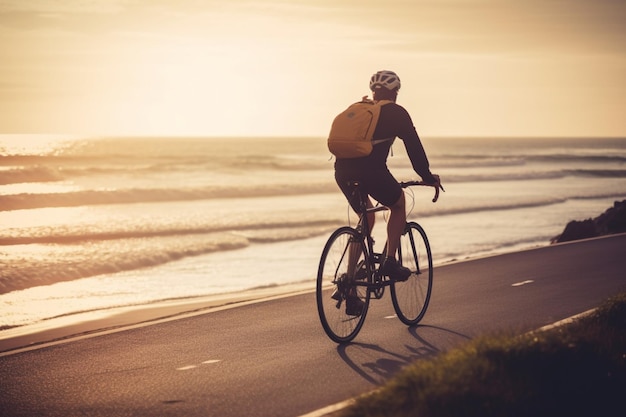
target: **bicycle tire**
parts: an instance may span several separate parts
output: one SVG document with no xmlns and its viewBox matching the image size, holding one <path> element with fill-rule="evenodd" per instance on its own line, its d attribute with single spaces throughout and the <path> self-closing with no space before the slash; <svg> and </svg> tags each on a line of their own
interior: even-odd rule
<svg viewBox="0 0 626 417">
<path fill-rule="evenodd" d="M 433 270 L 431 249 L 425 232 L 421 226 L 414 222 L 408 222 L 400 240 L 398 251 L 398 257 L 401 264 L 411 270 L 411 274 L 407 281 L 401 282 L 395 282 L 391 284 L 391 296 L 394 309 L 399 319 L 406 325 L 413 325 L 421 321 L 427 310 L 431 295 L 433 282 Z"/>
<path fill-rule="evenodd" d="M 354 229 L 346 226 L 338 229 L 331 234 L 323 250 L 320 260 L 317 277 L 316 294 L 318 313 L 323 328 L 330 339 L 338 343 L 345 343 L 354 339 L 361 329 L 364 323 L 370 300 L 370 293 L 366 286 L 357 286 L 351 285 L 345 279 L 348 273 L 349 251 L 351 246 L 355 252 L 361 251 L 353 265 L 364 265 L 366 275 L 364 279 L 369 283 L 372 276 L 367 258 L 368 253 L 360 234 Z M 348 291 L 355 291 L 364 304 L 361 316 L 352 316 L 347 314 L 345 296 Z M 339 300 L 331 298 L 334 295 L 340 297 Z"/>
</svg>

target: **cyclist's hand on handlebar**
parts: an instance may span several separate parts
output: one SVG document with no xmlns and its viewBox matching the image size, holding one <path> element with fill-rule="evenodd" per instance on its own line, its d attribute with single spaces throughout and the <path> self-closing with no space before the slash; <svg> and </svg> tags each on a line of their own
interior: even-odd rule
<svg viewBox="0 0 626 417">
<path fill-rule="evenodd" d="M 440 190 L 445 191 L 441 183 L 440 175 L 432 174 L 432 176 L 435 181 L 433 182 L 425 182 L 426 184 L 435 188 L 435 195 L 432 201 L 435 202 L 438 200 Z"/>
<path fill-rule="evenodd" d="M 436 180 L 433 182 L 424 182 L 428 185 L 432 186 L 445 192 L 442 185 L 441 184 L 441 180 L 439 175 L 433 174 L 432 173 L 432 177 Z"/>
</svg>

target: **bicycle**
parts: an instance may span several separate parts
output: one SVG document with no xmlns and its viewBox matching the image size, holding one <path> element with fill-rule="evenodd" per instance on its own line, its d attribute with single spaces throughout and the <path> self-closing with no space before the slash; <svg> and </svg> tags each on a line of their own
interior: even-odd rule
<svg viewBox="0 0 626 417">
<path fill-rule="evenodd" d="M 367 214 L 388 210 L 386 206 L 379 204 L 369 209 L 362 202 L 359 213 L 360 219 L 356 227 L 346 226 L 340 227 L 331 234 L 323 250 L 320 260 L 317 277 L 316 294 L 318 313 L 323 328 L 330 339 L 338 343 L 347 343 L 355 338 L 364 324 L 371 297 L 378 299 L 382 298 L 385 288 L 389 285 L 394 309 L 400 321 L 409 326 L 417 324 L 425 315 L 431 296 L 433 280 L 432 254 L 426 233 L 418 223 L 411 221 L 407 222 L 398 247 L 398 259 L 400 264 L 411 269 L 411 274 L 408 280 L 399 282 L 380 275 L 379 270 L 383 255 L 374 251 L 374 241 L 370 233 Z M 357 295 L 363 302 L 363 308 L 360 315 L 348 315 L 342 304 L 347 304 L 346 297 Z M 440 187 L 445 192 L 440 184 L 434 185 L 417 181 L 401 182 L 402 189 L 412 186 L 431 186 L 435 188 L 434 203 L 438 200 Z M 353 185 L 357 191 L 359 186 L 356 181 Z"/>
</svg>

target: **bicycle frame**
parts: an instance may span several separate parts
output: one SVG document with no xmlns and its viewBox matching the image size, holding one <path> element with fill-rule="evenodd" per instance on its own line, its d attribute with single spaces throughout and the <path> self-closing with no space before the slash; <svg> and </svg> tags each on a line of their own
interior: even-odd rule
<svg viewBox="0 0 626 417">
<path fill-rule="evenodd" d="M 381 298 L 383 294 L 379 291 L 385 287 L 390 285 L 392 281 L 388 279 L 384 281 L 378 274 L 378 268 L 376 268 L 376 264 L 380 265 L 383 256 L 386 252 L 386 243 L 384 250 L 380 253 L 374 252 L 374 241 L 371 235 L 371 229 L 369 224 L 368 215 L 383 211 L 389 210 L 389 208 L 379 203 L 372 207 L 367 207 L 366 201 L 369 199 L 359 197 L 360 204 L 359 217 L 359 221 L 356 227 L 357 232 L 359 233 L 360 239 L 365 239 L 365 247 L 367 252 L 364 256 L 368 264 L 367 270 L 368 272 L 368 279 L 364 282 L 354 281 L 355 286 L 367 287 L 368 291 L 372 291 L 377 299 Z M 435 194 L 431 202 L 435 203 L 438 199 L 440 189 L 445 191 L 440 183 L 436 186 L 419 181 L 410 181 L 406 182 L 401 182 L 400 185 L 403 189 L 412 186 L 432 186 L 435 190 Z M 351 183 L 354 188 L 354 193 L 360 193 L 358 180 Z"/>
<path fill-rule="evenodd" d="M 359 332 L 364 323 L 371 297 L 379 299 L 383 296 L 385 287 L 390 286 L 391 300 L 399 320 L 407 325 L 414 325 L 422 319 L 427 309 L 432 289 L 433 272 L 431 251 L 426 234 L 421 226 L 415 222 L 407 222 L 398 247 L 398 262 L 411 271 L 411 275 L 404 281 L 397 281 L 382 275 L 379 271 L 387 245 L 382 253 L 375 252 L 369 216 L 390 209 L 382 204 L 372 205 L 367 198 L 359 198 L 359 220 L 356 227 L 343 226 L 335 230 L 328 239 L 323 249 L 318 268 L 316 288 L 316 302 L 322 327 L 330 339 L 338 343 L 350 342 Z M 415 182 L 401 183 L 403 188 L 413 185 L 434 185 Z M 440 185 L 438 184 L 433 202 L 437 200 Z M 358 183 L 354 183 L 355 192 L 360 192 Z"/>
<path fill-rule="evenodd" d="M 367 280 L 361 282 L 357 281 L 353 285 L 367 287 L 368 291 L 374 291 L 384 287 L 386 284 L 382 284 L 380 279 L 376 276 L 378 269 L 375 264 L 380 264 L 381 258 L 384 252 L 378 253 L 374 253 L 374 240 L 371 234 L 371 230 L 368 215 L 373 214 L 377 212 L 389 210 L 388 207 L 378 204 L 372 207 L 368 207 L 366 202 L 370 200 L 359 197 L 360 204 L 359 217 L 359 221 L 355 229 L 358 233 L 359 239 L 365 242 L 366 253 L 364 253 L 364 257 L 367 264 L 366 268 L 367 272 Z M 358 182 L 355 182 L 350 185 L 354 186 L 354 193 L 361 193 Z M 350 251 L 360 249 L 358 244 L 354 248 L 350 248 Z M 353 258 L 357 259 L 358 255 L 353 254 Z"/>
</svg>

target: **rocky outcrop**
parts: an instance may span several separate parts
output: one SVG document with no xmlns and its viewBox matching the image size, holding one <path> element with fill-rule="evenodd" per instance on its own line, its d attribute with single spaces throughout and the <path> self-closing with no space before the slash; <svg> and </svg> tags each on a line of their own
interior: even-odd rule
<svg viewBox="0 0 626 417">
<path fill-rule="evenodd" d="M 552 239 L 551 243 L 558 243 L 588 238 L 611 234 L 626 232 L 626 200 L 619 202 L 615 202 L 614 205 L 599 216 L 593 219 L 588 219 L 581 221 L 570 221 L 566 226 L 562 234 Z"/>
</svg>

